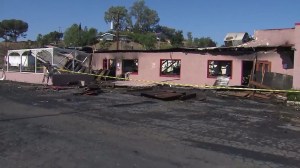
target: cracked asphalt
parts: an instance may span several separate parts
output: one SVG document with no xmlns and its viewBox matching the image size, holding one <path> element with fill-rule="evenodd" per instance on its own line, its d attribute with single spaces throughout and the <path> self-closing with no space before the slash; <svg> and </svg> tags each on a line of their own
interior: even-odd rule
<svg viewBox="0 0 300 168">
<path fill-rule="evenodd" d="M 85 167 L 89 168 L 98 167 L 112 168 L 116 167 L 127 168 L 144 167 L 148 168 L 159 167 L 167 168 L 180 167 L 184 168 L 197 167 L 209 168 L 213 167 L 228 168 L 237 167 L 241 168 L 266 167 L 300 167 L 300 113 L 294 107 L 287 107 L 283 104 L 270 100 L 260 100 L 241 98 L 217 96 L 214 92 L 210 91 L 177 88 L 176 90 L 197 93 L 197 98 L 184 101 L 163 101 L 139 96 L 141 91 L 129 91 L 125 88 L 105 89 L 97 96 L 83 96 L 74 95 L 79 89 L 70 89 L 57 91 L 46 89 L 41 86 L 4 81 L 0 81 L 0 167 L 7 168 L 33 168 L 37 167 L 50 168 L 80 168 Z M 170 88 L 154 88 L 159 89 L 172 89 Z"/>
</svg>

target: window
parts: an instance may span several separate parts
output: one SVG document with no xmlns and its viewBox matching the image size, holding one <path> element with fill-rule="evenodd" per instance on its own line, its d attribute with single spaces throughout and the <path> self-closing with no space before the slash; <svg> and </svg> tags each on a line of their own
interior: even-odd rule
<svg viewBox="0 0 300 168">
<path fill-rule="evenodd" d="M 256 71 L 263 72 L 263 73 L 266 72 L 270 72 L 271 70 L 271 62 L 265 61 L 257 61 L 256 66 Z"/>
<path fill-rule="evenodd" d="M 9 71 L 27 72 L 35 72 L 35 58 L 32 54 L 30 50 L 28 51 L 23 52 L 21 56 L 20 57 L 19 53 L 14 52 L 9 54 L 8 59 Z"/>
<path fill-rule="evenodd" d="M 138 59 L 133 59 L 131 60 L 123 60 L 122 65 L 122 70 L 124 74 L 128 72 L 131 72 L 133 74 L 137 74 L 138 72 Z"/>
<path fill-rule="evenodd" d="M 160 69 L 160 75 L 163 76 L 180 76 L 181 62 L 181 60 L 161 60 Z"/>
<path fill-rule="evenodd" d="M 19 53 L 13 52 L 14 53 L 10 53 L 7 58 L 8 66 L 8 71 L 15 71 L 20 72 L 21 62 L 21 55 L 20 57 Z"/>
<path fill-rule="evenodd" d="M 219 76 L 224 76 L 231 77 L 232 75 L 232 61 L 225 61 L 213 60 L 209 60 L 208 63 L 208 78 L 213 78 Z"/>
</svg>

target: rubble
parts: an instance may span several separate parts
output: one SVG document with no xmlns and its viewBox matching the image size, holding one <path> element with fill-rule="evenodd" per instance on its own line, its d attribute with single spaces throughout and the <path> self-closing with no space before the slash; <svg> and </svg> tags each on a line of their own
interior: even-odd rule
<svg viewBox="0 0 300 168">
<path fill-rule="evenodd" d="M 230 90 L 222 91 L 218 90 L 216 93 L 216 95 L 220 96 L 224 96 L 229 97 L 227 96 L 242 98 L 263 99 L 261 100 L 274 100 L 279 103 L 286 103 L 287 99 L 286 94 L 284 93 L 266 92 L 259 91 L 243 90 Z"/>
<path fill-rule="evenodd" d="M 103 92 L 99 86 L 100 85 L 94 84 L 90 84 L 92 85 L 89 85 L 83 89 L 83 91 L 76 93 L 73 94 L 76 95 L 85 95 L 94 96 L 98 95 L 98 94 Z"/>
<path fill-rule="evenodd" d="M 174 91 L 162 90 L 164 91 L 150 91 L 141 93 L 141 96 L 150 97 L 148 98 L 153 98 L 166 101 L 179 100 L 186 100 L 194 98 L 196 98 L 196 93 L 190 93 L 182 92 L 182 93 Z"/>
</svg>

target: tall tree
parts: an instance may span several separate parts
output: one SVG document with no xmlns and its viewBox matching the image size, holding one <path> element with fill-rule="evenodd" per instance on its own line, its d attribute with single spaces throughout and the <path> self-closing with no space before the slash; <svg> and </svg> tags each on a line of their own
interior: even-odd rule
<svg viewBox="0 0 300 168">
<path fill-rule="evenodd" d="M 147 6 L 146 5 L 144 0 L 137 0 L 133 5 L 131 8 L 130 14 L 135 20 L 134 29 L 140 31 L 144 32 L 146 31 L 150 31 L 158 24 L 160 19 L 157 12 L 156 11 L 151 9 Z"/>
<path fill-rule="evenodd" d="M 26 33 L 28 29 L 28 23 L 25 22 L 21 20 L 12 19 L 10 20 L 2 20 L 0 23 L 0 38 L 2 38 L 6 41 L 11 41 L 16 42 L 19 37 L 26 37 Z"/>
<path fill-rule="evenodd" d="M 112 8 L 111 6 L 107 12 L 105 12 L 105 16 L 104 18 L 106 22 L 106 23 L 111 22 L 113 22 L 113 29 L 116 31 L 117 43 L 116 49 L 118 50 L 119 48 L 119 34 L 120 30 L 124 30 L 131 25 L 131 21 L 126 8 L 122 6 L 118 6 L 114 7 L 114 5 Z"/>
<path fill-rule="evenodd" d="M 80 36 L 81 34 L 80 26 L 77 24 L 73 24 L 73 25 L 65 30 L 64 35 L 64 41 L 67 46 L 72 46 L 74 47 L 81 46 Z"/>
<path fill-rule="evenodd" d="M 131 19 L 126 8 L 123 6 L 111 6 L 105 13 L 104 19 L 106 23 L 113 22 L 113 28 L 116 30 L 124 30 L 129 27 L 131 26 Z"/>
</svg>

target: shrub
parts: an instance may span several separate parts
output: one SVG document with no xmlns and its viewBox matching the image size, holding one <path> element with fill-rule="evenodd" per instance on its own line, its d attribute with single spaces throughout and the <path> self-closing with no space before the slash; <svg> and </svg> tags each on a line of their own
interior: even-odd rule
<svg viewBox="0 0 300 168">
<path fill-rule="evenodd" d="M 300 101 L 300 93 L 298 92 L 288 92 L 287 95 L 287 100 L 290 101 Z"/>
</svg>

